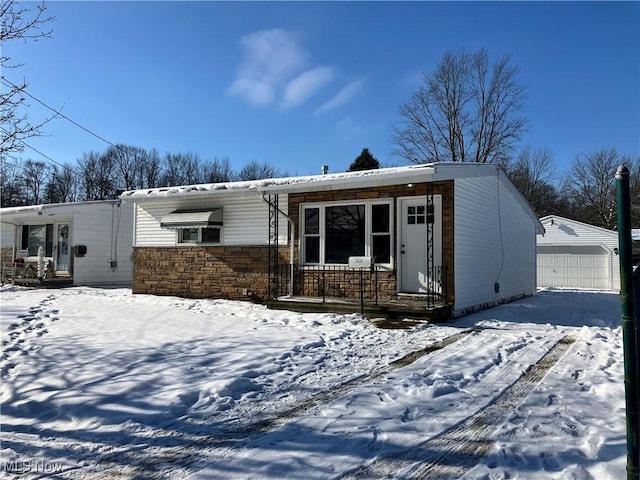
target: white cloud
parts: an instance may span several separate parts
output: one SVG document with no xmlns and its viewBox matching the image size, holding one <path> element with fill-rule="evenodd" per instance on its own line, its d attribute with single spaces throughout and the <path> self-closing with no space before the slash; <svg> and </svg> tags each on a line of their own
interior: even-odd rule
<svg viewBox="0 0 640 480">
<path fill-rule="evenodd" d="M 335 75 L 332 67 L 316 67 L 301 74 L 289 82 L 286 87 L 282 104 L 282 108 L 292 108 L 302 103 L 312 96 L 333 79 Z"/>
<path fill-rule="evenodd" d="M 306 61 L 306 52 L 299 46 L 298 38 L 294 33 L 279 29 L 257 31 L 242 38 L 240 42 L 243 50 L 244 58 L 239 68 L 235 79 L 229 89 L 230 94 L 239 96 L 253 106 L 267 106 L 275 100 L 278 90 L 284 86 L 293 77 L 304 68 Z"/>
<path fill-rule="evenodd" d="M 351 82 L 344 87 L 333 97 L 318 108 L 316 112 L 318 114 L 326 113 L 350 101 L 360 90 L 364 84 L 364 80 L 361 78 Z"/>
<path fill-rule="evenodd" d="M 351 138 L 360 136 L 364 131 L 363 126 L 350 117 L 345 117 L 338 121 L 335 127 L 338 137 L 342 140 L 350 140 Z"/>
</svg>

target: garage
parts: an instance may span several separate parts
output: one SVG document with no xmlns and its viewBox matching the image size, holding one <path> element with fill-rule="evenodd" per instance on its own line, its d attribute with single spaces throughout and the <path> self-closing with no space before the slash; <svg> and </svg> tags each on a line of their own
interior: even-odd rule
<svg viewBox="0 0 640 480">
<path fill-rule="evenodd" d="M 538 286 L 545 287 L 566 287 L 596 289 L 611 289 L 611 278 L 608 252 L 599 246 L 574 246 L 538 246 L 537 263 Z"/>
<path fill-rule="evenodd" d="M 619 289 L 619 260 L 617 254 L 618 236 L 616 232 L 558 216 L 550 216 L 540 219 L 546 233 L 537 236 L 537 287 L 546 287 L 612 290 Z"/>
</svg>

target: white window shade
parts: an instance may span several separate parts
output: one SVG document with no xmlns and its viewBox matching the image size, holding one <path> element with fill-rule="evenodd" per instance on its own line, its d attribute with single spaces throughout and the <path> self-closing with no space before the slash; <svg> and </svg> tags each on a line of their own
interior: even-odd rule
<svg viewBox="0 0 640 480">
<path fill-rule="evenodd" d="M 223 226 L 223 221 L 222 208 L 205 210 L 175 211 L 165 215 L 161 219 L 161 228 L 174 229 L 197 228 L 215 226 Z"/>
</svg>

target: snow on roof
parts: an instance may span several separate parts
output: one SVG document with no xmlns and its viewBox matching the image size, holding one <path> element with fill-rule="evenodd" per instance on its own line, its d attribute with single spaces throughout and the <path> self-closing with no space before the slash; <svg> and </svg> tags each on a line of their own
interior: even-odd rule
<svg viewBox="0 0 640 480">
<path fill-rule="evenodd" d="M 378 185 L 389 185 L 405 182 L 410 183 L 424 181 L 426 176 L 431 180 L 446 180 L 458 178 L 494 175 L 502 169 L 497 165 L 462 162 L 440 162 L 436 163 L 370 170 L 306 176 L 265 179 L 257 180 L 174 186 L 126 191 L 119 197 L 123 200 L 136 202 L 152 199 L 201 195 L 231 195 L 252 192 L 256 194 L 273 192 L 288 193 L 294 192 L 353 188 L 366 188 Z M 505 176 L 517 199 L 529 213 L 536 226 L 537 232 L 543 234 L 544 228 L 526 200 L 509 179 Z"/>
<path fill-rule="evenodd" d="M 601 234 L 613 236 L 617 237 L 618 234 L 617 231 L 612 230 L 602 227 L 572 219 L 552 214 L 541 218 L 540 220 L 543 225 L 551 224 L 552 226 L 555 222 L 557 224 L 568 223 L 574 225 L 579 225 L 586 229 L 600 232 Z"/>
<path fill-rule="evenodd" d="M 192 193 L 236 191 L 249 190 L 258 192 L 268 190 L 282 190 L 300 186 L 323 185 L 348 182 L 349 180 L 365 182 L 370 179 L 403 177 L 407 174 L 414 174 L 419 173 L 434 174 L 434 164 L 417 165 L 350 172 L 344 172 L 331 174 L 275 178 L 247 181 L 239 181 L 216 183 L 164 187 L 156 188 L 125 191 L 121 196 L 122 199 L 137 199 L 172 196 L 177 195 L 187 195 Z"/>
<path fill-rule="evenodd" d="M 117 203 L 121 201 L 117 199 L 113 199 L 109 200 L 99 200 L 78 202 L 45 204 L 0 208 L 0 215 L 14 215 L 27 214 L 45 210 L 63 208 L 67 208 L 75 206 L 96 204 L 113 203 Z"/>
</svg>

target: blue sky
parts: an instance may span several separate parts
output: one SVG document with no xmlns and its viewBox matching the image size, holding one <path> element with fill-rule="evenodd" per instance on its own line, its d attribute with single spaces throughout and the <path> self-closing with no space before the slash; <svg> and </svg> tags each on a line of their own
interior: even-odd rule
<svg viewBox="0 0 640 480">
<path fill-rule="evenodd" d="M 420 87 L 422 73 L 432 70 L 447 50 L 486 48 L 492 56 L 510 54 L 527 92 L 525 112 L 530 122 L 521 144 L 550 148 L 560 172 L 579 154 L 613 146 L 622 154 L 640 155 L 640 2 L 79 2 L 47 2 L 49 14 L 55 16 L 53 38 L 28 43 L 14 42 L 3 46 L 3 53 L 25 66 L 1 73 L 13 82 L 28 80 L 30 93 L 107 140 L 165 152 L 194 152 L 206 159 L 228 157 L 236 171 L 251 161 L 267 162 L 292 175 L 318 174 L 323 163 L 330 166 L 330 172 L 344 171 L 365 146 L 386 166 L 406 164 L 394 154 L 391 126 L 398 122 L 398 109 Z M 44 126 L 44 136 L 26 142 L 58 162 L 75 162 L 85 152 L 106 150 L 107 144 L 60 117 Z M 33 124 L 48 114 L 35 100 L 27 111 Z M 22 158 L 45 160 L 37 153 L 27 148 Z"/>
</svg>

